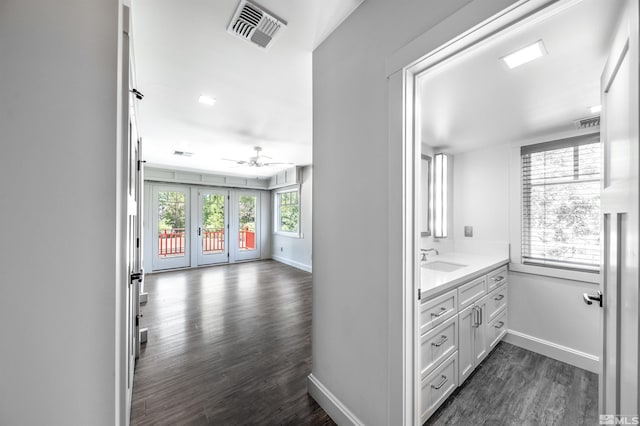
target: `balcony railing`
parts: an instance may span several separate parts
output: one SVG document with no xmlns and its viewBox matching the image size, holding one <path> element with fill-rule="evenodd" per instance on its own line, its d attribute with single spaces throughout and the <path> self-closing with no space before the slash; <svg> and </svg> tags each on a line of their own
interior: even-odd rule
<svg viewBox="0 0 640 426">
<path fill-rule="evenodd" d="M 159 239 L 158 246 L 158 252 L 160 257 L 178 257 L 184 255 L 185 246 L 184 235 L 185 233 L 184 228 L 176 228 L 162 231 L 157 238 Z"/>
<path fill-rule="evenodd" d="M 255 232 L 249 230 L 249 227 L 245 227 L 245 229 L 239 231 L 239 250 L 255 250 Z"/>
<path fill-rule="evenodd" d="M 176 228 L 161 231 L 158 236 L 158 250 L 159 256 L 163 258 L 184 256 L 185 252 L 185 232 L 184 228 Z M 225 233 L 224 229 L 205 229 L 202 233 L 202 249 L 204 254 L 220 253 L 225 251 Z M 248 226 L 238 232 L 238 250 L 256 250 L 255 235 L 255 231 L 250 231 Z"/>
</svg>

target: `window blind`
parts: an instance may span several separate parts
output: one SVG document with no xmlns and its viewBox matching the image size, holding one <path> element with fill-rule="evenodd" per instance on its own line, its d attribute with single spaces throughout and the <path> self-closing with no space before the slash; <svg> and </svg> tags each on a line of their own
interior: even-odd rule
<svg viewBox="0 0 640 426">
<path fill-rule="evenodd" d="M 600 159 L 601 153 L 599 135 L 592 135 L 521 147 L 522 173 L 522 262 L 528 264 L 586 271 L 597 272 L 600 266 Z"/>
</svg>

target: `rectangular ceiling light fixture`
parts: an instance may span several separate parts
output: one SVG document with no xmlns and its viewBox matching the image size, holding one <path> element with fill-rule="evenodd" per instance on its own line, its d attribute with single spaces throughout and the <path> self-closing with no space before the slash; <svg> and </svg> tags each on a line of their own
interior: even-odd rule
<svg viewBox="0 0 640 426">
<path fill-rule="evenodd" d="M 529 45 L 501 58 L 510 69 L 512 69 L 532 61 L 541 57 L 545 55 L 546 51 L 542 40 L 539 40 L 533 44 Z"/>
<path fill-rule="evenodd" d="M 209 106 L 213 106 L 215 104 L 216 100 L 213 98 L 205 95 L 201 95 L 198 99 L 198 102 L 205 105 Z"/>
<path fill-rule="evenodd" d="M 441 153 L 434 155 L 434 204 L 433 208 L 434 216 L 433 220 L 434 226 L 434 231 L 433 233 L 435 238 L 446 238 L 448 225 L 447 219 L 448 213 L 448 187 L 447 183 L 448 179 L 448 155 Z"/>
</svg>

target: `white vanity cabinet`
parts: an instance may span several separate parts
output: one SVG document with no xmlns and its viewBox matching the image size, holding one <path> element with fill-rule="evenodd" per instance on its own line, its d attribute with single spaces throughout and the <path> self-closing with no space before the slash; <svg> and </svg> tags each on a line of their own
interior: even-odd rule
<svg viewBox="0 0 640 426">
<path fill-rule="evenodd" d="M 421 385 L 420 403 L 421 423 L 425 422 L 457 387 L 462 384 L 504 336 L 507 329 L 507 298 L 508 284 L 507 265 L 486 272 L 488 268 L 469 274 L 460 284 L 452 286 L 445 292 L 423 300 L 420 307 L 420 351 L 420 366 L 419 377 Z"/>
</svg>

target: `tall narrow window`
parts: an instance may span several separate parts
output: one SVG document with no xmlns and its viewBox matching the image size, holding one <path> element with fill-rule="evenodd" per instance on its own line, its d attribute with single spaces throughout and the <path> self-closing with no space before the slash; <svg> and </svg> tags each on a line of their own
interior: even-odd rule
<svg viewBox="0 0 640 426">
<path fill-rule="evenodd" d="M 299 235 L 299 213 L 300 215 L 299 192 L 298 188 L 293 190 L 287 190 L 276 193 L 276 209 L 275 214 L 276 218 L 276 222 L 275 226 L 276 232 L 294 235 Z"/>
<path fill-rule="evenodd" d="M 599 135 L 591 135 L 540 144 L 521 147 L 522 173 L 522 262 L 528 264 L 595 272 L 599 271 L 600 257 L 600 150 Z"/>
</svg>

